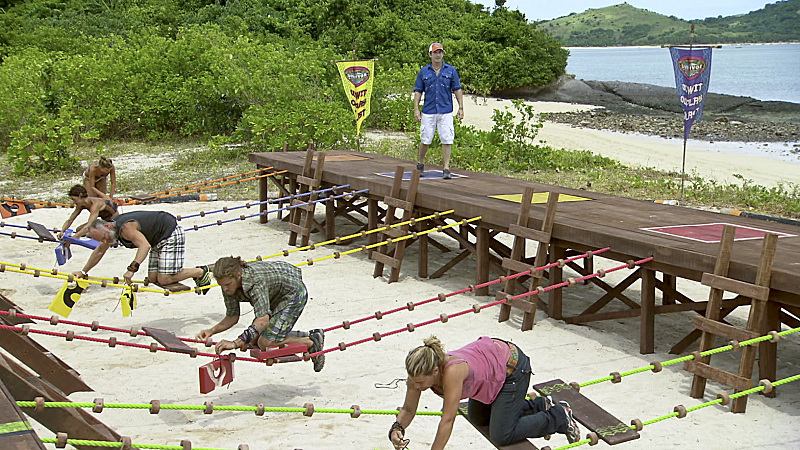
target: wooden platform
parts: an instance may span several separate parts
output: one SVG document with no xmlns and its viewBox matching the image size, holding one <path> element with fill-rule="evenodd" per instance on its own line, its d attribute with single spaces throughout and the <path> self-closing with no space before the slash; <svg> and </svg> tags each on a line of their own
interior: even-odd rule
<svg viewBox="0 0 800 450">
<path fill-rule="evenodd" d="M 468 419 L 467 408 L 468 402 L 464 401 L 459 404 L 459 414 L 469 421 L 472 426 L 478 431 L 491 443 L 489 439 L 489 425 L 477 425 Z M 536 446 L 526 439 L 506 446 L 495 446 L 499 450 L 538 450 Z"/>
<path fill-rule="evenodd" d="M 483 216 L 479 225 L 449 232 L 474 256 L 476 285 L 502 275 L 500 262 L 512 252 L 496 238 L 518 219 L 519 203 L 491 196 L 521 195 L 526 187 L 532 186 L 535 192 L 558 192 L 562 198 L 586 198 L 586 200 L 559 202 L 552 234 L 550 261 L 563 258 L 572 251 L 583 252 L 611 246 L 601 257 L 623 262 L 653 256 L 654 260 L 632 273 L 628 285 L 642 279 L 641 299 L 630 299 L 624 296 L 624 286 L 616 287 L 595 278 L 594 283 L 608 292 L 606 299 L 577 316 L 563 318 L 560 289 L 549 292 L 549 315 L 575 323 L 639 316 L 641 324 L 640 352 L 654 352 L 654 315 L 693 310 L 702 314 L 705 308 L 705 300 L 688 298 L 675 288 L 677 278 L 699 281 L 703 273 L 713 271 L 719 244 L 645 229 L 655 227 L 726 223 L 785 234 L 778 242 L 770 285 L 768 329 L 779 329 L 781 321 L 793 327 L 800 324 L 800 267 L 797 263 L 800 252 L 800 227 L 791 225 L 709 212 L 512 179 L 490 174 L 454 169 L 467 177 L 449 180 L 421 179 L 415 201 L 418 215 L 454 209 L 447 221 Z M 391 192 L 393 180 L 377 174 L 392 172 L 401 164 L 407 172 L 414 170 L 413 162 L 385 156 L 347 151 L 328 151 L 322 179 L 324 187 L 348 184 L 352 190 L 369 189 L 370 212 L 354 211 L 366 216 L 380 217 L 379 202 Z M 762 239 L 738 240 L 731 259 L 729 277 L 750 283 L 754 282 Z M 261 167 L 274 167 L 287 170 L 291 178 L 302 171 L 305 152 L 250 153 L 250 161 Z M 544 204 L 533 204 L 527 226 L 539 230 L 544 217 Z M 621 300 L 628 309 L 605 312 L 598 311 L 613 300 Z M 763 378 L 774 372 L 774 361 L 760 361 Z M 563 282 L 560 268 L 548 272 L 549 283 Z M 261 183 L 261 201 L 266 199 L 267 183 Z M 661 304 L 656 304 L 656 290 L 663 292 Z M 487 287 L 476 294 L 492 295 Z M 342 158 L 344 155 L 358 156 L 363 159 Z M 290 183 L 280 188 L 290 192 Z M 347 209 L 343 207 L 335 212 L 341 215 Z M 578 265 L 570 265 L 577 270 L 583 270 Z M 378 223 L 368 219 L 370 226 Z M 407 273 L 414 268 L 403 267 Z"/>
</svg>

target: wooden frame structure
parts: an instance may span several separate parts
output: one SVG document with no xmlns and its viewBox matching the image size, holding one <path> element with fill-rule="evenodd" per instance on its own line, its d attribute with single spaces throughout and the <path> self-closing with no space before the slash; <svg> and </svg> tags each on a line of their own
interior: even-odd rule
<svg viewBox="0 0 800 450">
<path fill-rule="evenodd" d="M 715 336 L 721 336 L 732 340 L 734 347 L 738 347 L 738 342 L 759 337 L 767 332 L 764 321 L 766 307 L 769 297 L 769 285 L 771 270 L 777 243 L 777 235 L 768 233 L 764 238 L 759 267 L 754 284 L 744 282 L 727 277 L 728 273 L 736 229 L 731 226 L 726 226 L 723 231 L 717 262 L 713 273 L 704 273 L 701 283 L 711 288 L 705 317 L 698 316 L 692 321 L 695 328 L 701 331 L 700 348 L 694 359 L 686 362 L 683 368 L 694 374 L 690 395 L 694 398 L 702 398 L 706 387 L 706 379 L 710 379 L 731 387 L 738 393 L 752 387 L 751 380 L 757 347 L 752 345 L 742 347 L 738 373 L 734 374 L 710 365 L 711 356 L 700 356 L 700 352 L 708 350 L 714 347 Z M 719 322 L 723 295 L 727 290 L 751 299 L 749 315 L 746 330 Z M 746 408 L 747 396 L 733 399 L 730 410 L 735 413 L 744 413 Z M 761 345 L 769 352 L 775 343 L 766 343 Z"/>
<path fill-rule="evenodd" d="M 318 223 L 314 217 L 318 192 L 322 184 L 322 177 L 325 159 L 325 153 L 319 152 L 316 167 L 312 168 L 315 153 L 313 144 L 309 144 L 306 154 L 302 175 L 298 175 L 294 180 L 298 190 L 297 194 L 302 195 L 301 199 L 293 198 L 290 204 L 292 208 L 289 214 L 289 221 L 288 228 L 290 232 L 289 245 L 297 246 L 297 237 L 301 238 L 300 246 L 308 246 L 311 232 L 315 229 L 324 231 L 323 226 Z"/>
<path fill-rule="evenodd" d="M 383 201 L 387 206 L 384 217 L 383 227 L 388 227 L 380 233 L 388 239 L 394 239 L 408 235 L 410 225 L 406 224 L 399 227 L 390 227 L 397 220 L 396 216 L 397 208 L 403 211 L 401 222 L 406 222 L 411 219 L 414 211 L 414 202 L 419 184 L 420 171 L 413 169 L 410 185 L 406 193 L 405 201 L 400 198 L 404 171 L 403 165 L 396 168 L 391 194 L 385 197 Z M 398 281 L 403 258 L 408 241 L 404 240 L 394 243 L 393 255 L 389 256 L 390 249 L 388 244 L 370 252 L 369 258 L 375 260 L 373 277 L 377 278 L 383 275 L 385 265 L 390 266 L 389 284 Z"/>
<path fill-rule="evenodd" d="M 606 278 L 595 277 L 590 282 L 607 292 L 589 310 L 564 320 L 573 323 L 625 318 L 638 318 L 640 325 L 640 351 L 645 354 L 654 352 L 656 331 L 655 315 L 686 311 L 705 313 L 707 302 L 692 299 L 680 292 L 676 283 L 679 278 L 700 282 L 703 273 L 712 272 L 716 259 L 716 244 L 694 241 L 679 236 L 650 232 L 647 227 L 697 224 L 722 222 L 782 233 L 781 244 L 775 255 L 766 318 L 768 329 L 778 329 L 781 323 L 797 326 L 800 321 L 800 272 L 796 265 L 796 255 L 800 253 L 800 227 L 789 224 L 766 222 L 752 218 L 733 216 L 630 199 L 587 191 L 529 182 L 483 173 L 459 170 L 465 177 L 450 180 L 422 179 L 415 199 L 415 209 L 420 215 L 453 209 L 447 220 L 459 220 L 481 216 L 481 221 L 463 226 L 461 230 L 447 229 L 445 233 L 457 241 L 464 250 L 451 261 L 454 265 L 464 260 L 475 265 L 475 285 L 489 281 L 491 271 L 503 276 L 502 258 L 510 258 L 512 250 L 500 239 L 518 219 L 519 206 L 497 196 L 522 195 L 526 186 L 533 186 L 536 192 L 554 192 L 559 194 L 558 215 L 553 225 L 550 243 L 550 261 L 557 261 L 577 252 L 583 253 L 606 247 L 612 249 L 601 254 L 603 258 L 624 262 L 653 256 L 653 261 L 638 267 L 627 279 L 613 284 Z M 391 193 L 392 179 L 378 174 L 392 172 L 398 165 L 409 165 L 409 161 L 381 155 L 339 150 L 326 152 L 328 159 L 322 179 L 323 186 L 339 186 L 348 184 L 350 189 L 366 189 L 368 228 L 377 226 L 382 199 Z M 732 256 L 728 276 L 739 281 L 751 282 L 757 269 L 749 256 L 757 251 L 758 239 L 738 242 Z M 290 179 L 302 173 L 302 155 L 295 152 L 250 153 L 250 160 L 259 166 L 280 168 L 291 174 Z M 540 230 L 545 219 L 545 208 L 534 203 L 526 227 Z M 548 311 L 553 318 L 562 318 L 560 290 L 555 290 L 549 298 Z M 563 268 L 555 267 L 547 272 L 550 285 L 563 282 Z M 723 311 L 750 303 L 745 298 L 723 301 Z M 641 298 L 635 300 L 626 289 L 641 279 Z M 568 267 L 584 275 L 593 271 L 590 261 L 585 267 L 569 262 Z M 626 305 L 623 310 L 600 311 L 614 299 Z M 769 356 L 760 366 L 762 373 L 770 373 L 776 360 Z M 354 212 L 363 215 L 365 211 L 343 207 L 336 214 Z M 493 295 L 486 286 L 475 290 L 475 295 Z"/>
</svg>

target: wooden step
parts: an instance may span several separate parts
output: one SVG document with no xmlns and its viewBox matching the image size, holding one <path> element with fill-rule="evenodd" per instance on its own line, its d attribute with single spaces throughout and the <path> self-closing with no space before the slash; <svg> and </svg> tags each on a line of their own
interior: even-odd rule
<svg viewBox="0 0 800 450">
<path fill-rule="evenodd" d="M 597 433 L 598 437 L 609 445 L 614 445 L 640 438 L 640 434 L 580 393 L 573 389 L 570 385 L 559 379 L 533 385 L 533 388 L 542 395 L 550 395 L 554 403 L 564 400 L 568 402 L 572 410 L 575 419 L 591 431 Z"/>
<path fill-rule="evenodd" d="M 464 401 L 459 404 L 459 414 L 466 418 L 474 428 L 478 431 L 491 443 L 489 439 L 489 425 L 477 425 L 472 422 L 467 415 L 467 406 L 468 402 Z M 503 450 L 538 450 L 538 448 L 528 440 L 524 440 L 505 446 L 494 446 L 498 449 Z"/>
<path fill-rule="evenodd" d="M 166 330 L 149 327 L 142 327 L 142 329 L 147 335 L 152 337 L 169 351 L 190 354 L 197 350 L 176 337 L 173 333 Z"/>
</svg>

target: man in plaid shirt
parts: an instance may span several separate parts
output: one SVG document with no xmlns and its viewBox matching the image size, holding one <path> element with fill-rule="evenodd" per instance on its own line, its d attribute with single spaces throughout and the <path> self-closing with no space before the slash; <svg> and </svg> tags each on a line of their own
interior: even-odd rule
<svg viewBox="0 0 800 450">
<path fill-rule="evenodd" d="M 298 342 L 307 345 L 310 354 L 323 350 L 324 334 L 321 329 L 313 329 L 308 332 L 291 331 L 306 304 L 308 296 L 300 269 L 288 263 L 280 261 L 267 261 L 243 262 L 240 257 L 222 257 L 213 266 L 213 274 L 222 289 L 227 314 L 218 324 L 197 334 L 198 339 L 204 340 L 215 334 L 229 329 L 238 322 L 240 314 L 240 303 L 247 302 L 254 308 L 255 320 L 235 341 L 222 340 L 214 347 L 217 353 L 249 345 L 257 346 L 263 350 L 269 347 Z M 324 365 L 324 354 L 312 358 L 315 372 L 321 371 Z"/>
</svg>

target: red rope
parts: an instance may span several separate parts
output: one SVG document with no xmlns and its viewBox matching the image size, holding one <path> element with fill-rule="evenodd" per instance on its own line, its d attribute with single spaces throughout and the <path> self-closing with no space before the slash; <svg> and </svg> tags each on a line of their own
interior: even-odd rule
<svg viewBox="0 0 800 450">
<path fill-rule="evenodd" d="M 590 252 L 586 253 L 562 260 L 562 262 L 557 261 L 540 267 L 499 278 L 470 287 L 442 295 L 446 298 L 461 294 L 502 282 L 531 274 L 535 271 L 542 271 L 556 266 L 561 264 L 575 261 L 608 251 L 610 246 Z M 412 307 L 419 306 L 436 301 L 440 301 L 440 296 L 438 296 L 411 304 L 382 312 L 379 315 L 383 316 L 406 310 Z M 378 314 L 375 314 L 351 321 L 350 320 L 349 325 L 353 325 L 377 318 Z M 345 327 L 344 323 L 324 329 L 325 333 L 331 331 Z"/>
<path fill-rule="evenodd" d="M 507 303 L 510 299 L 507 298 L 483 305 L 476 305 L 472 308 L 462 311 L 447 315 L 443 315 L 437 318 L 415 324 L 410 324 L 403 328 L 383 333 L 375 333 L 373 336 L 348 343 L 341 342 L 338 346 L 323 350 L 319 352 L 312 353 L 308 356 L 313 357 L 338 350 L 342 351 L 349 347 L 372 341 L 377 341 L 385 337 L 401 333 L 405 331 L 413 331 L 415 328 L 439 322 L 443 320 L 443 316 L 449 319 L 470 313 L 471 312 L 476 313 L 487 308 Z M 596 272 L 591 274 L 546 287 L 540 290 L 544 292 L 564 287 L 577 282 L 586 280 L 600 276 L 600 272 Z M 633 261 L 601 272 L 605 274 L 610 273 L 627 268 L 631 268 L 631 265 L 636 266 L 652 261 L 654 257 L 648 257 L 637 261 Z M 539 289 L 511 297 L 517 299 L 539 293 Z"/>
</svg>

